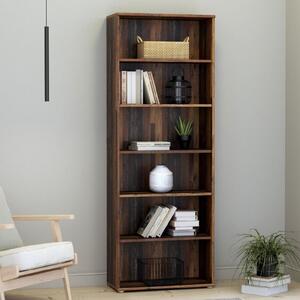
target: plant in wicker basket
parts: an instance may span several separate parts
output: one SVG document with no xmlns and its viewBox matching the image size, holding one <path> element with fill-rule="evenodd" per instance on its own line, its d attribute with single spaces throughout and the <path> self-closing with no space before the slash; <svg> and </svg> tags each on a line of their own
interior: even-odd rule
<svg viewBox="0 0 300 300">
<path fill-rule="evenodd" d="M 241 240 L 240 239 L 241 245 L 238 251 L 237 256 L 240 261 L 238 266 L 242 275 L 243 275 L 247 278 L 254 276 L 271 277 L 276 276 L 281 277 L 284 273 L 285 268 L 288 262 L 294 266 L 298 266 L 300 263 L 298 242 L 294 239 L 288 238 L 285 232 L 277 232 L 267 236 L 260 234 L 257 230 L 253 230 L 250 234 L 243 234 Z"/>
</svg>

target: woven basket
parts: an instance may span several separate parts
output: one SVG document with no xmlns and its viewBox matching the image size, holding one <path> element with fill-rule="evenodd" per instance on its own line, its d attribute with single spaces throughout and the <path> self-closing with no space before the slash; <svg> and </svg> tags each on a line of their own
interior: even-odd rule
<svg viewBox="0 0 300 300">
<path fill-rule="evenodd" d="M 137 48 L 138 58 L 143 58 L 148 59 L 152 58 L 163 59 L 189 59 L 189 37 L 186 37 L 183 42 L 163 41 L 143 41 L 141 37 L 137 35 Z"/>
</svg>

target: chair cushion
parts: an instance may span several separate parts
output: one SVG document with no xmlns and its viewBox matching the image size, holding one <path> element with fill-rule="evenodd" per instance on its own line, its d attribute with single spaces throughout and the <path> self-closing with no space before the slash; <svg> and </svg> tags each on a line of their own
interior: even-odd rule
<svg viewBox="0 0 300 300">
<path fill-rule="evenodd" d="M 3 250 L 10 249 L 23 246 L 23 243 L 21 239 L 17 230 L 15 229 L 11 229 L 7 230 L 0 230 L 0 251 Z M 0 185 L 0 223 L 3 224 L 12 224 L 14 223 L 12 219 L 10 211 L 7 204 L 5 195 L 3 190 Z"/>
<path fill-rule="evenodd" d="M 70 261 L 74 259 L 74 250 L 72 242 L 57 242 L 55 243 L 48 243 L 29 246 L 21 247 L 0 252 L 0 267 L 18 266 L 20 271 L 30 270 Z"/>
</svg>

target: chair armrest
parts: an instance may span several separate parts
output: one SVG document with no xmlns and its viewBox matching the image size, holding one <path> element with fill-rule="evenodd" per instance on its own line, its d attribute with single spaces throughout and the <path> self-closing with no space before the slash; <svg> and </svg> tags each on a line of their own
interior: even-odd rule
<svg viewBox="0 0 300 300">
<path fill-rule="evenodd" d="M 76 217 L 75 216 L 71 214 L 67 214 L 69 215 L 13 215 L 12 217 L 14 221 L 55 221 L 72 220 Z"/>
<path fill-rule="evenodd" d="M 15 228 L 15 225 L 13 224 L 0 224 L 0 230 L 4 230 L 13 229 Z"/>
</svg>

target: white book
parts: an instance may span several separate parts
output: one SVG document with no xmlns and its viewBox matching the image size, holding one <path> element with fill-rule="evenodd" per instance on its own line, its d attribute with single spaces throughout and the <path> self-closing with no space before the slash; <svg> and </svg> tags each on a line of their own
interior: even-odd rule
<svg viewBox="0 0 300 300">
<path fill-rule="evenodd" d="M 136 70 L 135 72 L 136 76 L 136 92 L 135 90 L 136 96 L 136 104 L 140 104 L 141 103 L 140 98 L 140 70 Z"/>
<path fill-rule="evenodd" d="M 268 278 L 255 276 L 248 278 L 247 279 L 248 285 L 252 286 L 265 287 L 272 288 L 270 287 L 275 287 L 283 285 L 290 284 L 291 283 L 291 279 L 290 275 L 285 275 L 281 277 L 274 277 Z"/>
<path fill-rule="evenodd" d="M 131 104 L 137 104 L 137 93 L 136 80 L 137 82 L 136 77 L 136 72 L 135 71 L 131 72 L 132 76 L 131 74 L 132 78 L 131 83 L 133 85 L 131 86 L 132 92 L 132 99 L 131 97 L 132 101 Z"/>
<path fill-rule="evenodd" d="M 198 220 L 198 216 L 184 217 L 185 216 L 181 217 L 174 217 L 173 220 L 176 221 L 196 221 Z"/>
<path fill-rule="evenodd" d="M 170 147 L 168 146 L 159 146 L 161 147 L 153 146 L 145 146 L 139 147 L 141 146 L 135 147 L 137 146 L 131 146 L 130 144 L 129 149 L 129 150 L 140 151 L 166 151 L 170 150 Z"/>
<path fill-rule="evenodd" d="M 143 70 L 140 70 L 140 94 L 141 92 L 140 98 L 141 102 L 140 100 L 140 104 L 143 104 L 144 102 L 144 81 L 143 74 Z"/>
<path fill-rule="evenodd" d="M 156 234 L 162 222 L 166 216 L 169 210 L 169 208 L 161 206 L 162 210 L 160 214 L 160 215 L 157 220 L 152 227 L 150 232 L 149 235 L 149 236 L 153 238 L 156 237 Z"/>
<path fill-rule="evenodd" d="M 194 230 L 193 230 L 177 231 L 173 229 L 168 229 L 167 231 L 168 235 L 173 236 L 194 236 L 196 235 L 196 231 Z"/>
<path fill-rule="evenodd" d="M 197 211 L 191 210 L 177 210 L 174 216 L 175 217 L 194 217 L 198 215 Z"/>
<path fill-rule="evenodd" d="M 187 227 L 172 227 L 169 229 L 174 229 L 176 231 L 180 231 L 185 230 L 183 231 L 190 230 L 194 230 L 194 227 L 190 226 L 185 226 Z"/>
<path fill-rule="evenodd" d="M 172 220 L 170 223 L 170 226 L 177 228 L 178 227 L 199 227 L 199 221 L 176 221 Z"/>
<path fill-rule="evenodd" d="M 288 291 L 288 284 L 284 285 L 269 288 L 267 287 L 261 287 L 246 285 L 242 285 L 241 290 L 242 293 L 247 294 L 255 295 L 260 296 L 270 296 L 280 294 Z"/>
<path fill-rule="evenodd" d="M 171 142 L 163 141 L 144 141 L 146 142 L 142 141 L 133 141 L 132 140 L 131 145 L 136 145 L 145 146 L 143 145 L 152 146 L 169 145 L 171 145 Z"/>
<path fill-rule="evenodd" d="M 127 94 L 127 104 L 132 104 L 132 83 L 131 85 L 132 78 L 131 74 L 132 74 L 131 72 L 127 72 L 127 86 L 126 90 Z"/>
<path fill-rule="evenodd" d="M 161 236 L 167 227 L 175 212 L 177 208 L 176 207 L 171 205 L 167 205 L 168 209 L 169 209 L 167 214 L 160 225 L 156 233 L 157 238 L 158 237 L 162 237 Z"/>
<path fill-rule="evenodd" d="M 144 221 L 140 228 L 138 229 L 137 233 L 143 237 L 147 237 L 153 225 L 160 214 L 160 213 L 162 209 L 160 206 L 155 206 L 151 208 Z"/>
</svg>

